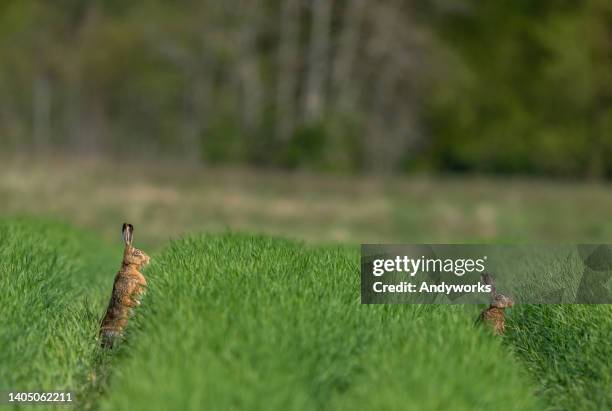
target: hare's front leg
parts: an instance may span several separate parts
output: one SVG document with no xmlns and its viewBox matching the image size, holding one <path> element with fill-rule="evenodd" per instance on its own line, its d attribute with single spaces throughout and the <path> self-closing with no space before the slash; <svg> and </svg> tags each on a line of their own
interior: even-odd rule
<svg viewBox="0 0 612 411">
<path fill-rule="evenodd" d="M 146 288 L 147 286 L 147 282 L 144 276 L 144 275 L 140 274 L 142 273 L 137 273 L 139 274 L 137 281 L 140 287 L 142 288 Z"/>
<path fill-rule="evenodd" d="M 134 282 L 131 282 L 128 288 L 126 294 L 122 295 L 121 302 L 124 306 L 131 307 L 131 308 L 136 307 L 140 305 L 140 302 L 135 298 L 134 298 L 138 293 L 138 284 Z"/>
<path fill-rule="evenodd" d="M 133 299 L 130 294 L 128 294 L 121 297 L 121 304 L 127 307 L 134 308 L 132 307 L 136 307 L 141 304 L 140 303 L 139 301 Z"/>
</svg>

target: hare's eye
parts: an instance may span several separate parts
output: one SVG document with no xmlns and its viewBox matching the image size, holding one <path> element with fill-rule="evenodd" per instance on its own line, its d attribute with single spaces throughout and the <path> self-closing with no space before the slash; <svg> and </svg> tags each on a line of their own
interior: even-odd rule
<svg viewBox="0 0 612 411">
<path fill-rule="evenodd" d="M 133 255 L 137 256 L 141 256 L 141 252 L 139 250 L 135 250 L 133 254 Z"/>
</svg>

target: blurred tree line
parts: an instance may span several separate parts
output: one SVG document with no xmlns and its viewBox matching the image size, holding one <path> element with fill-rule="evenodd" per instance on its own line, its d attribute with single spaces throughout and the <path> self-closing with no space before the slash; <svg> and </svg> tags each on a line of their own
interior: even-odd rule
<svg viewBox="0 0 612 411">
<path fill-rule="evenodd" d="M 395 172 L 416 170 L 469 171 L 603 177 L 612 175 L 612 2 L 605 0 L 496 1 L 442 0 L 141 0 L 135 3 L 118 0 L 3 0 L 0 4 L 0 139 L 2 151 L 87 154 L 117 158 L 167 158 L 198 163 L 226 162 L 285 168 L 307 168 L 345 172 Z"/>
</svg>

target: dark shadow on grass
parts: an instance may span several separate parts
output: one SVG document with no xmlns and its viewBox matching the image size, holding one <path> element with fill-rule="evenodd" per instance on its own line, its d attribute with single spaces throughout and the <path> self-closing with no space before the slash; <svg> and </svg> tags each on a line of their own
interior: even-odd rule
<svg viewBox="0 0 612 411">
<path fill-rule="evenodd" d="M 98 409 L 100 400 L 108 391 L 109 383 L 115 365 L 120 362 L 122 358 L 128 355 L 129 351 L 127 341 L 129 337 L 129 333 L 121 340 L 116 342 L 112 348 L 105 348 L 101 346 L 98 334 L 98 328 L 100 314 L 91 307 L 86 300 L 84 310 L 88 323 L 96 325 L 95 329 L 91 330 L 89 335 L 90 343 L 96 345 L 90 357 L 85 363 L 89 365 L 89 369 L 84 371 L 80 379 L 79 388 L 76 393 L 76 405 L 78 410 L 92 411 Z"/>
</svg>

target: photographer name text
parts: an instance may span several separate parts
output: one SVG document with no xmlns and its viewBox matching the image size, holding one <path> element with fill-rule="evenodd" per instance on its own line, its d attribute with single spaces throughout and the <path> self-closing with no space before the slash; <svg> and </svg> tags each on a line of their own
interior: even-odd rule
<svg viewBox="0 0 612 411">
<path fill-rule="evenodd" d="M 481 273 L 485 271 L 486 256 L 477 259 L 469 258 L 452 259 L 428 258 L 423 256 L 416 258 L 405 256 L 398 256 L 391 259 L 377 259 L 373 261 L 372 275 L 379 277 L 389 273 L 403 273 L 411 278 L 424 273 L 451 273 L 460 278 L 467 273 Z M 372 284 L 374 293 L 441 293 L 445 294 L 458 293 L 488 293 L 492 291 L 491 285 L 479 282 L 475 284 L 448 284 L 444 282 L 433 284 L 423 281 L 418 284 L 407 281 L 402 281 L 395 284 L 386 284 L 381 281 L 377 281 Z"/>
</svg>

